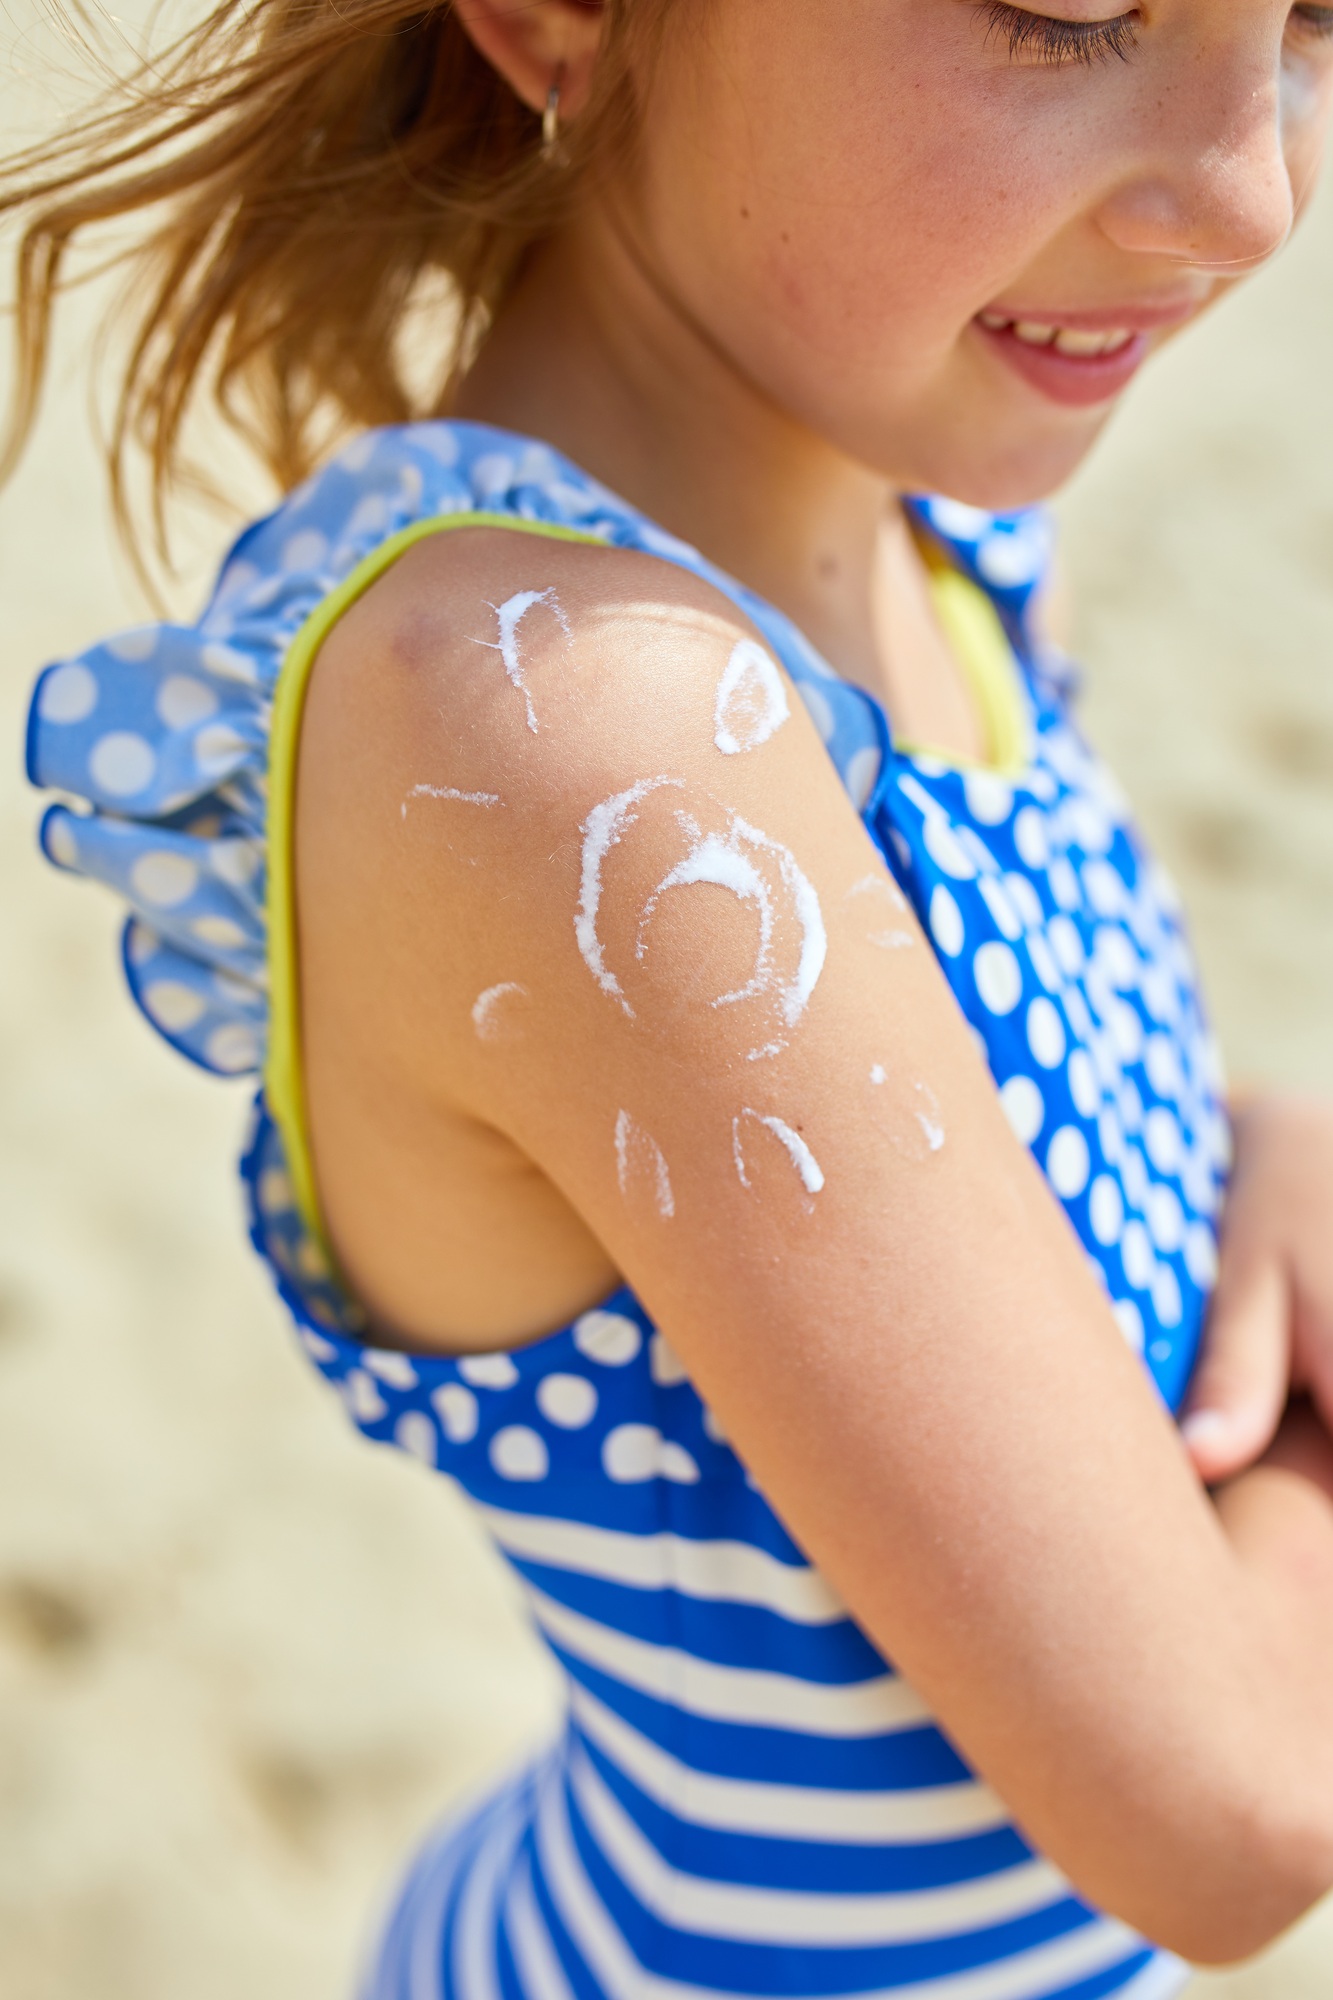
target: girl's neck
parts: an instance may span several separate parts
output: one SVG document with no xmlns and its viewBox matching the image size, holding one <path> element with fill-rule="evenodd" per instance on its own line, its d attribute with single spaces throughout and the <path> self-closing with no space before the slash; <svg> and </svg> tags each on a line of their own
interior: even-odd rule
<svg viewBox="0 0 1333 2000">
<path fill-rule="evenodd" d="M 898 514 L 891 487 L 796 423 L 748 381 L 651 279 L 616 229 L 603 221 L 566 232 L 535 258 L 503 309 L 459 396 L 456 413 L 542 438 L 786 612 L 844 675 L 874 685 L 881 679 L 876 578 L 884 529 Z"/>
</svg>

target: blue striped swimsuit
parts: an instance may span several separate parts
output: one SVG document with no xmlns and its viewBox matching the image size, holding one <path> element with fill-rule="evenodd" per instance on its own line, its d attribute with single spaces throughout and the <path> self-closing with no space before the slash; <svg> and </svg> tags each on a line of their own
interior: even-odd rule
<svg viewBox="0 0 1333 2000">
<path fill-rule="evenodd" d="M 795 1545 L 630 1290 L 519 1352 L 443 1360 L 375 1349 L 297 1208 L 282 1138 L 261 1092 L 243 1164 L 255 1247 L 270 1266 L 304 1348 L 364 1434 L 439 1468 L 463 1487 L 522 1583 L 534 1621 L 568 1678 L 559 1738 L 482 1800 L 458 1811 L 414 1862 L 372 1963 L 367 2000 L 721 2000 L 721 1996 L 920 1996 L 920 2000 L 1159 2000 L 1183 1984 L 1185 1968 L 1091 1907 L 1038 1855 Z M 203 1067 L 233 1075 L 258 1069 L 265 1050 L 266 757 L 275 684 L 296 633 L 356 566 L 413 523 L 484 513 L 568 527 L 681 565 L 721 588 L 755 624 L 805 700 L 855 806 L 926 929 L 1021 1139 L 1031 1147 L 1162 1399 L 1175 1409 L 1188 1381 L 1210 1284 L 1228 1141 L 1218 1068 L 1173 894 L 1069 716 L 1067 671 L 1032 643 L 1026 614 L 1047 555 L 1040 516 L 997 517 L 942 500 L 914 502 L 919 529 L 991 598 L 1012 643 L 1028 748 L 1018 772 L 964 771 L 894 744 L 880 706 L 833 675 L 788 621 L 543 445 L 479 425 L 429 423 L 366 434 L 237 541 L 197 625 L 142 627 L 47 669 L 34 695 L 27 756 L 33 781 L 78 796 L 47 809 L 41 842 L 53 863 L 110 882 L 130 903 L 123 956 L 132 993 L 157 1030 Z"/>
</svg>

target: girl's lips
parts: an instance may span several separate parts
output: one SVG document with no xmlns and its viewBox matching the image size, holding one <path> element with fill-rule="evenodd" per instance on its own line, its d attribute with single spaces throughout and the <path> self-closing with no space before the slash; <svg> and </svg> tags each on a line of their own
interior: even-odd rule
<svg viewBox="0 0 1333 2000">
<path fill-rule="evenodd" d="M 979 317 L 972 322 L 975 331 L 997 357 L 1049 400 L 1066 406 L 1089 407 L 1111 400 L 1124 388 L 1147 356 L 1150 344 L 1147 332 L 1138 331 L 1113 352 L 1094 355 L 1069 355 L 1050 345 L 1035 345 L 1019 339 L 1010 324 L 1002 328 L 989 327 Z"/>
</svg>

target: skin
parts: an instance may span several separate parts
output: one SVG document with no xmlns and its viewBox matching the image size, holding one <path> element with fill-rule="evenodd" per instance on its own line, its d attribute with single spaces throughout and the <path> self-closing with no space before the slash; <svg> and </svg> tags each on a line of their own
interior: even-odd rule
<svg viewBox="0 0 1333 2000">
<path fill-rule="evenodd" d="M 1194 1404 L 1240 1418 L 1202 1470 L 1235 1476 L 1211 1499 L 1123 1341 L 1047 1186 L 1012 1136 L 928 946 L 883 952 L 857 883 L 887 876 L 800 705 L 761 751 L 726 758 L 713 746 L 713 695 L 744 622 L 703 584 L 649 558 L 469 530 L 421 543 L 372 588 L 326 642 L 312 682 L 299 766 L 297 862 L 307 1083 L 317 1183 L 339 1261 L 386 1343 L 449 1351 L 523 1344 L 630 1280 L 792 1531 L 1036 1841 L 1091 1898 L 1191 1958 L 1220 1961 L 1257 1949 L 1333 1883 L 1333 1453 L 1328 1442 L 1333 1126 L 1319 1109 L 1256 1105 L 1243 1114 L 1218 1309 Z M 1142 15 L 1128 61 L 1054 67 L 1008 52 L 962 0 L 681 0 L 645 96 L 636 161 L 596 181 L 508 301 L 465 388 L 462 413 L 545 437 L 788 611 L 839 670 L 878 691 L 902 734 L 975 751 L 979 731 L 894 495 L 908 486 L 1004 505 L 1047 493 L 1085 454 L 1108 410 L 1053 402 L 999 357 L 975 318 L 998 305 L 1037 319 L 1164 307 L 1191 317 L 1284 240 L 1316 167 L 1333 84 L 1333 43 L 1266 0 L 1169 0 Z M 679 807 L 719 834 L 739 818 L 787 848 L 821 902 L 829 953 L 809 1006 L 779 1055 L 746 1061 L 765 1026 L 758 1003 L 711 1007 L 753 964 L 755 917 L 720 887 L 672 890 L 641 932 L 650 895 L 683 854 Z M 475 42 L 535 108 L 560 73 L 562 116 L 577 120 L 595 77 L 601 14 L 572 0 L 468 0 Z M 664 775 L 607 859 L 599 935 L 634 1013 L 594 979 L 576 939 L 584 822 L 602 801 Z M 551 588 L 567 623 L 531 612 L 521 631 L 536 732 L 493 651 L 490 605 Z M 668 1162 L 676 1213 L 664 1220 L 650 1174 L 618 1180 L 614 1132 L 625 1110 Z M 744 1187 L 732 1161 L 733 1120 L 743 1104 L 798 1131 L 827 1176 L 811 1195 L 772 1129 L 747 1120 Z M 923 1083 L 947 1137 L 937 1152 L 909 1141 Z M 522 985 L 479 1037 L 473 1003 L 501 983 Z M 415 794 L 422 783 L 502 796 L 496 808 Z M 799 938 L 784 905 L 773 949 L 788 964 Z M 1315 1400 L 1282 1415 L 1292 1370 Z"/>
</svg>

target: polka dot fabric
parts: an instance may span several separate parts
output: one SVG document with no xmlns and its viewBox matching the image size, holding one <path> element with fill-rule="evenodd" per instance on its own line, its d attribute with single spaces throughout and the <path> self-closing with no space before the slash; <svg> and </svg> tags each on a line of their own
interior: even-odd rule
<svg viewBox="0 0 1333 2000">
<path fill-rule="evenodd" d="M 443 1359 L 377 1349 L 298 1210 L 282 1140 L 261 1093 L 243 1163 L 252 1236 L 289 1309 L 301 1343 L 360 1431 L 460 1483 L 518 1576 L 537 1625 L 568 1677 L 567 1716 L 551 1750 L 427 1843 L 402 1889 L 364 1988 L 381 2000 L 702 2000 L 708 1995 L 909 1996 L 932 2000 L 1163 2000 L 1185 1982 L 1183 1967 L 1087 1905 L 1024 1840 L 892 1666 L 878 1654 L 781 1524 L 640 1304 L 627 1289 L 521 1352 Z M 993 1072 L 1004 1109 L 1063 1204 L 1125 1332 L 1172 1406 L 1186 1383 L 1215 1261 L 1214 1225 L 1228 1146 L 1216 1063 L 1170 886 L 1139 845 L 1118 792 L 1081 741 L 1067 710 L 1068 672 L 1031 643 L 1028 613 L 1048 552 L 1040 516 L 993 517 L 940 499 L 915 503 L 920 523 L 993 598 L 1018 659 L 1030 757 L 1013 781 L 897 752 L 879 705 L 835 676 L 786 619 L 542 446 L 479 426 L 432 424 L 368 434 L 236 544 L 199 626 L 137 632 L 50 669 L 38 684 L 28 744 L 32 776 L 86 802 L 51 807 L 41 837 L 53 862 L 109 882 L 131 905 L 124 958 L 133 993 L 156 1027 L 194 1060 L 227 1074 L 257 1067 L 265 1038 L 264 836 L 268 725 L 281 660 L 306 618 L 363 557 L 411 522 L 484 510 L 569 526 L 682 565 L 716 584 L 753 620 L 802 695 L 850 796 L 915 908 Z"/>
</svg>

